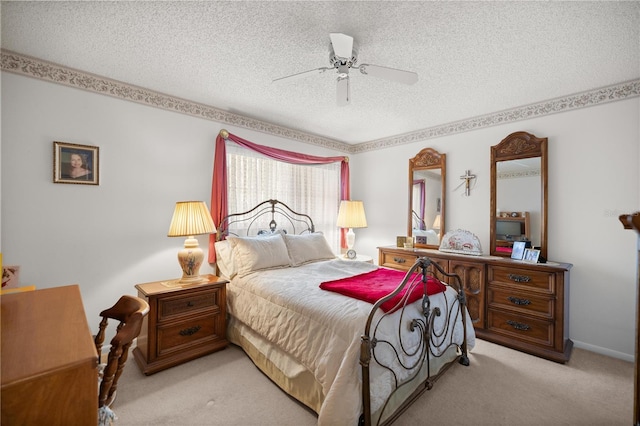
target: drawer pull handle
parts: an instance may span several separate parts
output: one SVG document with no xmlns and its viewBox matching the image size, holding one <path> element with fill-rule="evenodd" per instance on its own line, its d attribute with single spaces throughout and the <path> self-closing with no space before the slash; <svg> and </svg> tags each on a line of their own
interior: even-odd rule
<svg viewBox="0 0 640 426">
<path fill-rule="evenodd" d="M 402 258 L 394 258 L 394 262 L 401 264 L 405 263 L 406 261 L 406 259 Z"/>
<path fill-rule="evenodd" d="M 507 297 L 507 299 L 511 302 L 516 305 L 530 305 L 531 303 L 531 301 L 527 299 L 523 299 L 514 297 L 512 296 Z"/>
<path fill-rule="evenodd" d="M 507 324 L 511 325 L 514 329 L 522 331 L 526 331 L 530 329 L 530 326 L 526 324 L 510 320 L 506 320 Z"/>
<path fill-rule="evenodd" d="M 187 307 L 193 307 L 194 305 L 192 301 L 188 301 L 187 303 Z"/>
<path fill-rule="evenodd" d="M 508 278 L 518 283 L 525 282 L 530 282 L 531 280 L 532 279 L 528 276 L 522 275 L 508 274 Z"/>
<path fill-rule="evenodd" d="M 202 327 L 198 325 L 196 326 L 184 329 L 179 331 L 179 334 L 183 336 L 190 336 L 194 334 L 200 330 L 201 328 Z"/>
</svg>

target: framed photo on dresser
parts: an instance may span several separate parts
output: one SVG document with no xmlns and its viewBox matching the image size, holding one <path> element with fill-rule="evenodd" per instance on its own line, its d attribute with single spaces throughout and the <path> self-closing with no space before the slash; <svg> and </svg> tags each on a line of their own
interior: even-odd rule
<svg viewBox="0 0 640 426">
<path fill-rule="evenodd" d="M 526 243 L 527 242 L 521 241 L 517 241 L 513 243 L 511 258 L 517 260 L 521 260 L 523 259 Z"/>
<path fill-rule="evenodd" d="M 537 263 L 539 258 L 540 252 L 540 250 L 532 249 L 525 249 L 524 254 L 523 260 L 526 262 L 535 263 Z"/>
</svg>

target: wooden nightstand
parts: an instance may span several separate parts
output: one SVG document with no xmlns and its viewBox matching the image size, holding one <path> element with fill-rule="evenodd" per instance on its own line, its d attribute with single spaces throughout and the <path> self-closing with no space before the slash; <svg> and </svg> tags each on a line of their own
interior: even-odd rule
<svg viewBox="0 0 640 426">
<path fill-rule="evenodd" d="M 206 282 L 175 287 L 166 285 L 166 281 L 153 282 L 136 285 L 139 297 L 144 298 L 149 304 L 150 310 L 143 323 L 141 332 L 137 340 L 137 345 L 133 352 L 136 362 L 144 374 L 149 375 L 224 348 L 229 344 L 226 335 L 226 281 L 214 275 L 205 275 Z"/>
</svg>

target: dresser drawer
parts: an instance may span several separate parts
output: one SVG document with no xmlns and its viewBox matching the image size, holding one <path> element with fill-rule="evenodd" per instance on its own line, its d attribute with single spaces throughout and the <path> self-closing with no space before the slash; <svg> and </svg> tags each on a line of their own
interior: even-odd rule
<svg viewBox="0 0 640 426">
<path fill-rule="evenodd" d="M 168 352 L 180 350 L 194 345 L 205 344 L 212 341 L 224 338 L 224 330 L 219 330 L 218 327 L 219 322 L 217 316 L 212 315 L 194 318 L 186 321 L 170 323 L 164 326 L 159 326 L 157 332 L 157 357 L 163 356 Z"/>
<path fill-rule="evenodd" d="M 535 294 L 531 292 L 520 292 L 507 288 L 490 285 L 488 291 L 488 304 L 489 308 L 500 308 L 508 310 L 512 310 L 542 317 L 544 319 L 553 319 L 554 313 L 554 300 L 552 297 Z"/>
<path fill-rule="evenodd" d="M 158 320 L 161 321 L 173 318 L 173 317 L 197 313 L 206 310 L 216 309 L 219 304 L 220 290 L 212 290 L 204 292 L 200 292 L 184 295 L 172 296 L 159 299 L 158 304 Z"/>
<path fill-rule="evenodd" d="M 487 326 L 489 330 L 497 335 L 502 335 L 514 339 L 540 346 L 554 347 L 554 322 L 547 321 L 526 316 L 518 315 L 511 312 L 505 312 L 492 309 L 488 309 Z"/>
<path fill-rule="evenodd" d="M 515 268 L 490 266 L 488 270 L 488 280 L 489 284 L 496 283 L 501 283 L 516 287 L 520 287 L 524 289 L 538 291 L 553 294 L 555 291 L 555 275 L 549 272 Z"/>
<path fill-rule="evenodd" d="M 396 269 L 403 270 L 409 270 L 414 264 L 418 258 L 418 256 L 410 253 L 405 253 L 389 252 L 381 252 L 381 258 L 380 266 Z"/>
</svg>

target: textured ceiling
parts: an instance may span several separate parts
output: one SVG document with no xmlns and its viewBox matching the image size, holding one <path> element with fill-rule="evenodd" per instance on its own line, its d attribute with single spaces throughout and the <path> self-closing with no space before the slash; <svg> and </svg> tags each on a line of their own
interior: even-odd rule
<svg viewBox="0 0 640 426">
<path fill-rule="evenodd" d="M 640 2 L 419 2 L 373 1 L 237 2 L 19 2 L 2 2 L 2 48 L 185 99 L 209 105 L 222 110 L 350 144 L 372 141 L 640 78 Z M 335 73 L 316 74 L 301 80 L 272 84 L 272 79 L 329 65 L 329 32 L 340 32 L 353 36 L 359 48 L 358 61 L 418 72 L 419 82 L 409 87 L 351 71 L 351 105 L 337 107 Z"/>
</svg>

